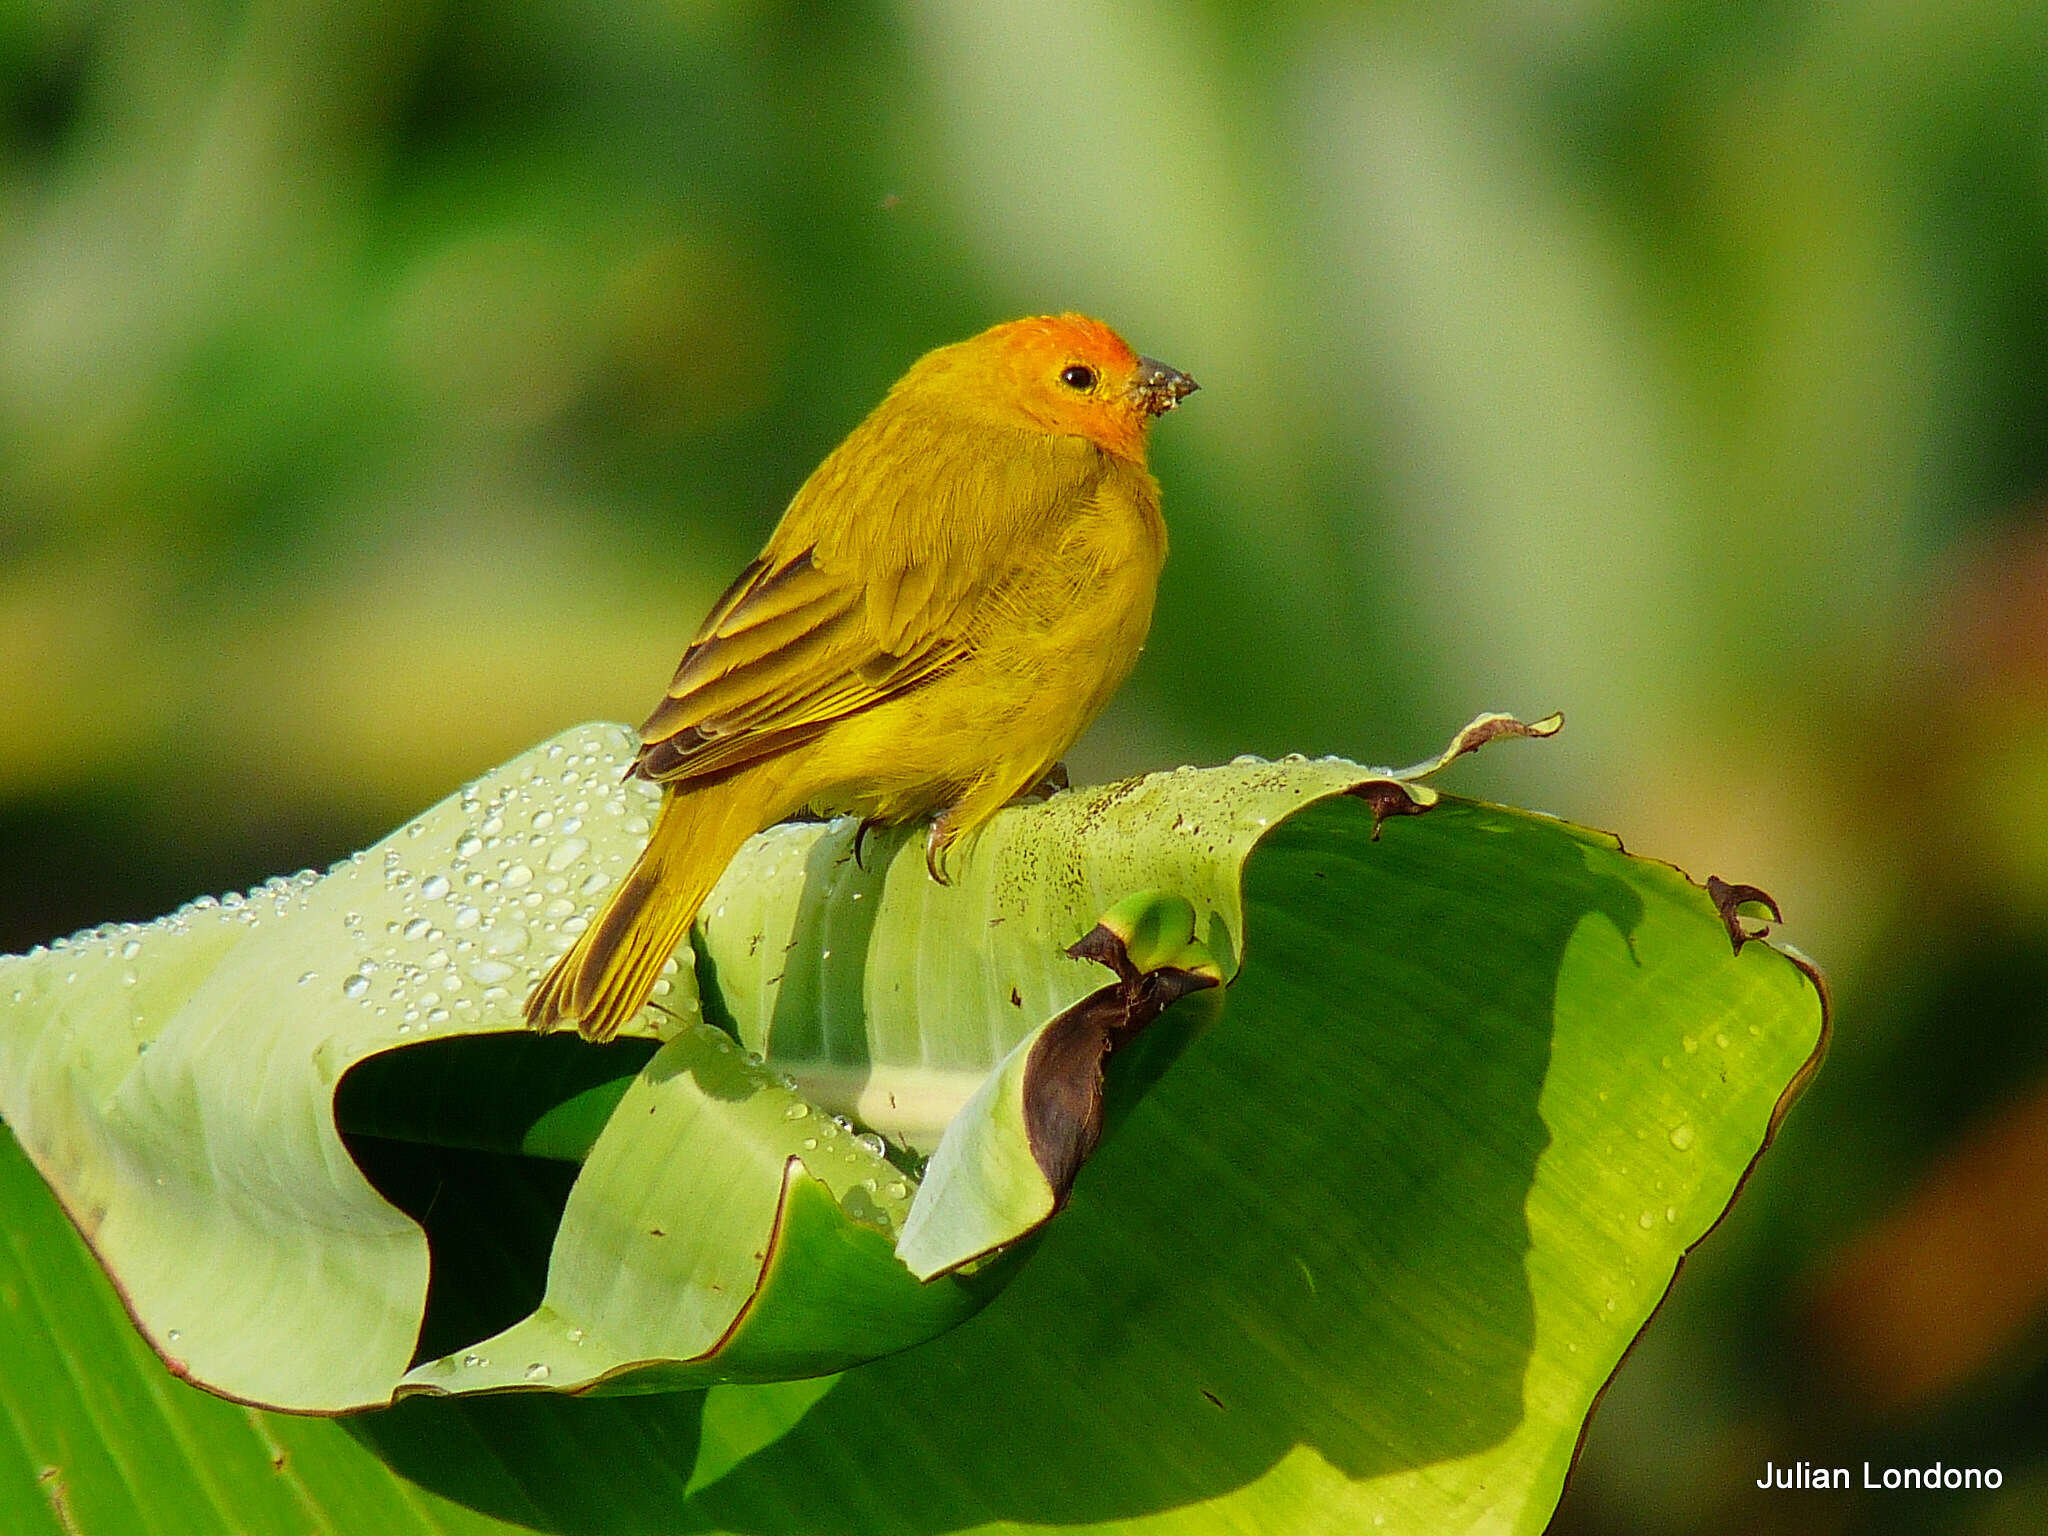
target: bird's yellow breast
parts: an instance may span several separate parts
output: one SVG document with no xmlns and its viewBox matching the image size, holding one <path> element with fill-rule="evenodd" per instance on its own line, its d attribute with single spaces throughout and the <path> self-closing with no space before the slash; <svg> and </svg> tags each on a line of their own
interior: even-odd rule
<svg viewBox="0 0 2048 1536">
<path fill-rule="evenodd" d="M 899 698 L 836 723 L 813 747 L 812 801 L 821 807 L 899 821 L 973 800 L 973 819 L 982 819 L 1037 782 L 1085 730 L 1134 667 L 1148 633 L 1167 543 L 1156 483 L 1142 468 L 1105 458 L 1101 472 L 1055 519 L 1047 538 L 1022 551 L 991 589 L 973 626 L 973 644 L 959 664 Z"/>
</svg>

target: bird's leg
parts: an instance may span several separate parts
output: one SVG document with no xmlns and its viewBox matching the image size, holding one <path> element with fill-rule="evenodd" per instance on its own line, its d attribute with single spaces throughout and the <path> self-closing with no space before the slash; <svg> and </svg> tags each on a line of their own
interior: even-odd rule
<svg viewBox="0 0 2048 1536">
<path fill-rule="evenodd" d="M 1052 764 L 1037 782 L 1025 789 L 1012 803 L 1027 803 L 1042 802 L 1049 799 L 1055 794 L 1071 788 L 1067 767 L 1062 760 Z"/>
</svg>

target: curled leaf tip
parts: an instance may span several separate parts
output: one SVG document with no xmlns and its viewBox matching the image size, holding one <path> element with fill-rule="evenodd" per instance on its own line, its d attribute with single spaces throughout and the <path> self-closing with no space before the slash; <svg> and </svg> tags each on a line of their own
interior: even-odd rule
<svg viewBox="0 0 2048 1536">
<path fill-rule="evenodd" d="M 1532 723 L 1523 722 L 1513 715 L 1501 712 L 1489 712 L 1475 718 L 1459 731 L 1442 753 L 1435 758 L 1400 771 L 1394 777 L 1403 781 L 1426 777 L 1440 770 L 1458 757 L 1473 751 L 1497 739 L 1547 738 L 1556 734 L 1563 726 L 1564 718 L 1561 712 L 1554 712 Z"/>
<path fill-rule="evenodd" d="M 1766 938 L 1771 930 L 1770 925 L 1759 920 L 1745 920 L 1740 911 L 1742 905 L 1755 904 L 1768 910 L 1774 922 L 1783 923 L 1782 913 L 1773 897 L 1755 885 L 1727 882 L 1716 876 L 1709 876 L 1705 886 L 1729 934 L 1734 953 L 1739 955 L 1747 942 Z"/>
<path fill-rule="evenodd" d="M 1207 949 L 1195 937 L 1196 917 L 1192 903 L 1177 894 L 1145 889 L 1121 900 L 1101 916 L 1096 927 L 1067 949 L 1069 955 L 1103 964 L 1128 985 L 1149 974 L 1173 968 L 1211 974 L 1211 986 L 1222 980 Z"/>
</svg>

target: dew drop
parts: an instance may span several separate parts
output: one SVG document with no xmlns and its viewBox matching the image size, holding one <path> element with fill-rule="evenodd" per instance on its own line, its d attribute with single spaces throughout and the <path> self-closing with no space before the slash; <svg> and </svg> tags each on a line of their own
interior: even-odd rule
<svg viewBox="0 0 2048 1536">
<path fill-rule="evenodd" d="M 457 911 L 453 920 L 454 927 L 459 930 L 466 929 L 476 926 L 480 920 L 480 913 L 477 908 L 465 905 Z"/>
<path fill-rule="evenodd" d="M 464 836 L 458 843 L 455 851 L 458 859 L 466 860 L 473 857 L 483 849 L 482 840 L 473 833 Z"/>
<path fill-rule="evenodd" d="M 369 978 L 359 972 L 349 976 L 341 985 L 344 996 L 351 999 L 359 999 L 365 995 L 370 985 Z"/>
<path fill-rule="evenodd" d="M 568 1329 L 566 1336 L 569 1342 L 580 1345 L 585 1339 L 585 1330 L 579 1326 Z"/>
<path fill-rule="evenodd" d="M 1652 1211 L 1644 1210 L 1638 1218 L 1638 1224 L 1640 1228 L 1647 1230 L 1652 1228 L 1656 1221 L 1656 1214 Z"/>
<path fill-rule="evenodd" d="M 1718 1048 L 1727 1049 L 1730 1043 L 1729 1038 L 1725 1033 L 1718 1033 L 1715 1037 L 1715 1043 Z"/>
<path fill-rule="evenodd" d="M 553 847 L 546 860 L 546 868 L 551 872 L 560 872 L 571 866 L 587 852 L 589 847 L 587 840 L 577 837 L 568 837 Z"/>
<path fill-rule="evenodd" d="M 122 945 L 120 952 L 122 957 L 132 959 L 138 956 L 142 947 L 139 940 L 131 938 Z"/>
<path fill-rule="evenodd" d="M 550 810 L 541 810 L 532 819 L 532 826 L 537 831 L 544 831 L 552 825 L 555 819 L 554 813 Z"/>
<path fill-rule="evenodd" d="M 790 1104 L 785 1111 L 785 1118 L 792 1121 L 801 1120 L 807 1117 L 810 1111 L 807 1103 L 801 1101 Z"/>
<path fill-rule="evenodd" d="M 485 952 L 489 955 L 496 956 L 520 953 L 526 948 L 530 940 L 529 931 L 519 923 L 502 924 L 492 930 L 485 943 Z"/>
<path fill-rule="evenodd" d="M 402 931 L 402 936 L 409 940 L 418 940 L 424 938 L 432 925 L 423 917 L 416 917 L 406 924 Z"/>
<path fill-rule="evenodd" d="M 1679 1212 L 1677 1206 L 1667 1206 L 1665 1212 L 1665 1218 L 1666 1222 L 1675 1224 L 1679 1216 Z"/>
<path fill-rule="evenodd" d="M 596 871 L 586 878 L 578 889 L 583 895 L 593 895 L 611 885 L 612 877 L 604 871 Z"/>
<path fill-rule="evenodd" d="M 539 1362 L 529 1365 L 524 1374 L 526 1380 L 532 1382 L 541 1382 L 547 1380 L 551 1374 L 549 1365 Z"/>
<path fill-rule="evenodd" d="M 519 888 L 531 883 L 534 877 L 534 871 L 524 863 L 513 864 L 504 874 L 503 883 L 508 887 Z"/>
<path fill-rule="evenodd" d="M 1672 1129 L 1669 1134 L 1670 1143 L 1677 1149 L 1681 1151 L 1689 1150 L 1694 1144 L 1697 1133 L 1693 1125 L 1687 1121 Z"/>
<path fill-rule="evenodd" d="M 181 1330 L 174 1328 L 167 1331 L 166 1338 L 167 1342 L 173 1344 L 180 1342 L 182 1335 Z"/>
<path fill-rule="evenodd" d="M 514 973 L 514 967 L 499 960 L 485 959 L 474 962 L 469 968 L 470 977 L 481 985 L 491 986 L 510 979 Z"/>
<path fill-rule="evenodd" d="M 424 881 L 421 887 L 421 896 L 428 900 L 441 900 L 449 894 L 450 883 L 445 876 L 437 874 Z"/>
<path fill-rule="evenodd" d="M 877 1157 L 883 1156 L 886 1149 L 882 1137 L 871 1133 L 862 1133 L 853 1138 L 861 1147 Z"/>
<path fill-rule="evenodd" d="M 317 979 L 317 972 L 312 971 L 308 971 L 299 975 L 298 982 L 299 985 L 306 985 Z"/>
<path fill-rule="evenodd" d="M 1682 1038 L 1682 1046 L 1685 1052 L 1689 1054 L 1697 1053 L 1699 1043 L 1695 1037 L 1688 1035 Z"/>
</svg>

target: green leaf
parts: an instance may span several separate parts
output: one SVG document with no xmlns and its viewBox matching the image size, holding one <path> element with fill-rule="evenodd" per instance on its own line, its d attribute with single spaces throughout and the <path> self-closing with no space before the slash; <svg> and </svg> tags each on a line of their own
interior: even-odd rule
<svg viewBox="0 0 2048 1536">
<path fill-rule="evenodd" d="M 896 1252 L 913 1275 L 925 1281 L 967 1265 L 1037 1229 L 1064 1205 L 1080 1167 L 1098 1146 L 1106 1115 L 1104 1083 L 1110 1058 L 1150 1028 L 1180 998 L 1221 985 L 1223 977 L 1205 945 L 1194 938 L 1195 911 L 1183 898 L 1145 890 L 1117 904 L 1068 953 L 1099 960 L 1119 978 L 1067 1009 L 1012 1048 L 948 1124 L 903 1227 Z M 1183 1012 L 1182 1029 L 1168 1031 L 1175 1054 L 1195 1016 Z M 1151 1077 L 1171 1058 L 1155 1048 Z"/>
<path fill-rule="evenodd" d="M 627 1387 L 733 1383 L 654 1397 L 575 1401 L 553 1393 L 413 1401 L 341 1428 L 206 1404 L 137 1351 L 97 1281 L 59 1308 L 9 1317 L 0 1380 L 22 1453 L 0 1464 L 0 1509 L 52 1507 L 38 1475 L 82 1435 L 110 1446 L 62 1475 L 70 1496 L 113 1499 L 141 1451 L 87 1406 L 108 1391 L 157 1397 L 137 1434 L 177 1442 L 155 1476 L 198 1488 L 255 1424 L 376 1509 L 425 1500 L 448 1525 L 466 1508 L 538 1529 L 943 1530 L 986 1523 L 1085 1524 L 1145 1517 L 1160 1529 L 1541 1529 L 1598 1389 L 1818 1058 L 1824 1014 L 1807 974 L 1763 942 L 1735 952 L 1713 902 L 1676 872 L 1551 819 L 1453 800 L 1380 824 L 1433 792 L 1332 761 L 1160 775 L 1005 814 L 942 890 L 904 840 L 872 839 L 861 870 L 845 824 L 777 829 L 754 843 L 714 894 L 702 930 L 703 1024 L 681 971 L 670 1039 L 653 1058 L 566 1067 L 573 1043 L 496 1037 L 546 950 L 523 883 L 452 860 L 493 816 L 538 877 L 532 821 L 584 791 L 586 855 L 602 873 L 630 854 L 632 808 L 601 809 L 622 737 L 577 733 L 398 836 L 393 868 L 265 894 L 260 915 L 185 913 L 182 933 L 100 934 L 1 971 L 0 1106 L 104 1254 L 156 1238 L 216 1276 L 228 1251 L 263 1270 L 228 1288 L 209 1361 L 381 1401 L 400 1381 L 423 1300 L 390 1283 L 421 1230 L 377 1192 L 382 1184 L 436 1227 L 436 1265 L 498 1273 L 494 1321 L 434 1324 L 415 1384 Z M 946 1163 L 912 1176 L 992 1070 L 1125 979 L 1063 952 L 1108 913 L 1153 976 L 1183 951 L 1156 919 L 1174 899 L 1232 984 L 1220 1017 L 1181 1005 L 1110 1056 L 1104 1139 L 1059 1214 L 997 1260 L 920 1286 L 890 1251 L 918 1200 L 943 1211 Z M 482 937 L 532 912 L 524 972 L 425 1006 L 457 933 Z M 13 1250 L 0 1305 L 76 1282 L 76 1243 Z M 455 885 L 416 940 L 404 937 L 435 871 L 498 878 L 500 902 L 457 929 Z M 379 1014 L 339 983 L 386 948 L 419 967 Z M 168 1253 L 128 1292 L 146 1332 L 172 1354 Z M 332 1125 L 333 1063 L 364 1061 L 344 1098 L 380 1183 L 364 1178 Z M 521 1146 L 584 1153 L 556 1232 L 547 1181 Z M 1018 1077 L 980 1128 L 1014 1155 L 1030 1098 Z M 296 1210 L 327 1217 L 288 1228 L 318 1262 L 241 1243 Z M 395 1326 L 411 1328 L 375 1372 L 338 1358 Z M 48 1231 L 48 1200 L 15 1178 L 7 1208 Z M 835 1107 L 899 1142 L 879 1155 L 824 1114 Z M 252 1494 L 244 1529 L 302 1529 Z M 1033 1202 L 1001 1198 L 992 1232 L 1012 1236 Z M 449 1005 L 424 1048 L 394 1025 Z M 326 1245 L 372 1250 L 328 1284 Z M 930 1338 L 819 1381 L 750 1381 L 826 1370 Z M 288 1290 L 325 1285 L 317 1316 Z"/>
</svg>

